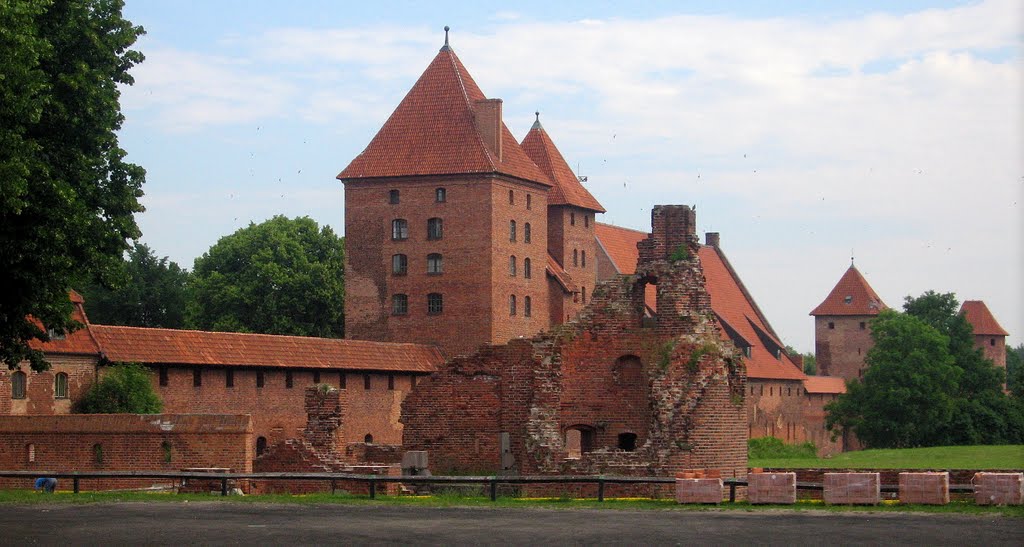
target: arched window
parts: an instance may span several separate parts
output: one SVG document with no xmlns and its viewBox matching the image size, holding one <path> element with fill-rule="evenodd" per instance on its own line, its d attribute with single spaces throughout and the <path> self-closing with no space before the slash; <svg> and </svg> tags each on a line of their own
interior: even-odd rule
<svg viewBox="0 0 1024 547">
<path fill-rule="evenodd" d="M 531 317 L 532 309 L 532 304 L 530 296 L 525 296 L 523 304 L 523 315 L 526 317 Z"/>
<path fill-rule="evenodd" d="M 427 233 L 427 240 L 440 240 L 443 236 L 443 220 L 440 218 L 428 218 Z"/>
<path fill-rule="evenodd" d="M 364 443 L 368 444 L 372 444 L 373 442 L 373 438 L 372 434 L 367 433 L 364 437 Z"/>
<path fill-rule="evenodd" d="M 443 295 L 439 293 L 429 293 L 427 299 L 427 311 L 428 315 L 437 315 L 443 313 Z"/>
<path fill-rule="evenodd" d="M 408 261 L 407 256 L 404 254 L 396 254 L 392 256 L 392 271 L 393 275 L 407 275 Z"/>
<path fill-rule="evenodd" d="M 581 267 L 586 267 L 586 254 L 585 250 L 581 250 Z"/>
<path fill-rule="evenodd" d="M 514 256 L 510 256 L 509 263 L 509 273 L 511 277 L 515 277 L 517 272 L 516 256 L 512 255 Z"/>
<path fill-rule="evenodd" d="M 516 300 L 516 296 L 514 295 L 510 295 L 509 300 L 509 308 L 510 316 L 512 316 L 516 315 L 516 307 L 517 309 Z"/>
<path fill-rule="evenodd" d="M 435 198 L 436 202 L 441 203 L 446 202 L 446 189 L 442 187 L 436 188 L 435 193 Z"/>
<path fill-rule="evenodd" d="M 25 373 L 19 370 L 14 372 L 12 375 L 12 399 L 22 399 L 26 398 L 26 386 L 27 378 Z"/>
<path fill-rule="evenodd" d="M 443 256 L 437 253 L 427 254 L 427 274 L 439 274 L 443 273 Z"/>
<path fill-rule="evenodd" d="M 392 296 L 392 315 L 404 315 L 408 313 L 408 296 L 405 294 L 396 294 Z"/>
<path fill-rule="evenodd" d="M 579 261 L 578 260 L 579 254 L 577 249 L 573 249 L 573 266 L 577 266 L 579 265 Z"/>
<path fill-rule="evenodd" d="M 55 375 L 54 380 L 54 397 L 58 399 L 64 399 L 68 398 L 68 374 L 61 372 Z"/>
<path fill-rule="evenodd" d="M 509 224 L 509 236 L 510 242 L 516 242 L 516 222 L 512 219 Z"/>
<path fill-rule="evenodd" d="M 394 219 L 392 223 L 392 240 L 404 240 L 408 238 L 408 222 L 404 219 Z"/>
<path fill-rule="evenodd" d="M 524 278 L 531 278 L 532 273 L 531 268 L 531 258 L 524 258 L 523 263 L 523 274 Z"/>
<path fill-rule="evenodd" d="M 508 194 L 509 196 L 509 204 L 514 204 L 514 191 L 510 189 Z"/>
<path fill-rule="evenodd" d="M 262 456 L 266 452 L 267 448 L 267 440 L 264 436 L 259 436 L 256 441 L 256 446 L 255 448 L 257 457 Z"/>
<path fill-rule="evenodd" d="M 565 434 L 565 445 L 568 453 L 568 457 L 577 459 L 584 453 L 591 452 L 593 448 L 595 432 L 594 428 L 587 425 L 577 425 L 567 428 Z"/>
<path fill-rule="evenodd" d="M 526 207 L 528 210 L 531 209 L 532 205 L 532 197 L 529 193 L 526 196 Z"/>
<path fill-rule="evenodd" d="M 530 243 L 531 241 L 531 224 L 529 223 L 525 223 L 524 230 L 523 238 L 525 243 Z"/>
</svg>

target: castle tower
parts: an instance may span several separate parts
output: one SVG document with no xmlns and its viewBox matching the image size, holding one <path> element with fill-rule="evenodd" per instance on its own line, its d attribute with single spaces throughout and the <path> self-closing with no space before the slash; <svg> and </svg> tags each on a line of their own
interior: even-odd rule
<svg viewBox="0 0 1024 547">
<path fill-rule="evenodd" d="M 549 307 L 551 324 L 559 324 L 572 318 L 586 305 L 597 278 L 597 253 L 595 231 L 595 213 L 605 213 L 604 208 L 582 184 L 573 172 L 539 121 L 539 111 L 537 119 L 521 143 L 522 149 L 547 176 L 553 185 L 548 194 L 547 219 L 547 251 L 549 255 Z"/>
<path fill-rule="evenodd" d="M 985 358 L 992 360 L 996 366 L 1006 369 L 1006 349 L 1005 340 L 1009 333 L 1002 328 L 984 302 L 980 300 L 969 300 L 963 302 L 959 313 L 964 316 L 971 325 L 973 329 L 975 346 L 981 349 Z"/>
<path fill-rule="evenodd" d="M 820 375 L 841 377 L 847 380 L 860 377 L 865 366 L 864 360 L 867 352 L 873 345 L 869 325 L 870 321 L 886 306 L 856 267 L 852 263 L 829 294 L 810 314 L 815 317 L 815 353 Z"/>
<path fill-rule="evenodd" d="M 502 100 L 486 97 L 446 41 L 443 47 L 363 152 L 336 177 L 345 184 L 346 290 L 346 336 L 354 339 L 435 344 L 449 357 L 471 352 L 484 343 L 503 343 L 514 337 L 532 335 L 549 327 L 548 288 L 544 273 L 548 258 L 547 234 L 549 177 L 527 156 L 502 121 Z"/>
</svg>

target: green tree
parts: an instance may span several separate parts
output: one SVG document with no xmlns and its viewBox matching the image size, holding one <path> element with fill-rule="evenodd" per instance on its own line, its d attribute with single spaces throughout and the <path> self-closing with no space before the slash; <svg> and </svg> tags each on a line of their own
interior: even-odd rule
<svg viewBox="0 0 1024 547">
<path fill-rule="evenodd" d="M 139 364 L 118 364 L 110 367 L 85 395 L 78 404 L 77 411 L 85 414 L 116 413 L 154 414 L 162 411 L 162 403 L 153 388 L 148 369 Z"/>
<path fill-rule="evenodd" d="M 195 261 L 193 276 L 193 299 L 187 312 L 190 327 L 210 330 L 329 337 L 342 337 L 344 325 L 344 242 L 327 226 L 319 228 L 316 222 L 307 217 L 292 219 L 276 216 L 260 224 L 253 224 L 219 240 L 209 251 Z"/>
<path fill-rule="evenodd" d="M 885 310 L 872 323 L 872 334 L 875 344 L 865 357 L 868 366 L 861 381 L 855 379 L 848 382 L 848 391 L 827 406 L 827 425 L 830 429 L 849 428 L 866 445 L 873 448 L 929 446 L 941 439 L 955 411 L 960 371 L 948 351 L 949 339 L 926 322 L 912 315 Z"/>
<path fill-rule="evenodd" d="M 134 83 L 128 71 L 144 58 L 140 53 L 129 49 L 144 30 L 122 18 L 120 0 L 0 0 L 0 288 L 0 358 L 12 368 L 27 358 L 35 371 L 49 367 L 40 352 L 31 350 L 27 343 L 33 339 L 48 340 L 47 334 L 31 318 L 54 330 L 72 330 L 78 326 L 70 318 L 68 288 L 98 279 L 108 279 L 120 261 L 128 240 L 140 236 L 133 214 L 144 210 L 139 203 L 145 170 L 124 160 L 125 153 L 119 146 L 116 132 L 122 125 L 118 86 Z"/>
<path fill-rule="evenodd" d="M 809 352 L 801 354 L 794 348 L 792 346 L 786 345 L 786 351 L 788 355 L 800 355 L 803 360 L 803 372 L 808 375 L 816 375 L 817 372 L 816 359 L 814 352 Z"/>
<path fill-rule="evenodd" d="M 128 258 L 123 264 L 123 272 L 114 288 L 107 288 L 99 284 L 91 284 L 82 290 L 88 315 L 91 322 L 101 324 L 146 327 L 183 328 L 185 324 L 185 311 L 188 300 L 189 273 L 167 258 L 158 258 L 147 245 L 136 242 L 128 254 Z"/>
<path fill-rule="evenodd" d="M 1007 379 L 1007 388 L 1016 398 L 1024 400 L 1024 342 L 1015 348 L 1011 346 L 1007 347 L 1006 371 Z"/>
</svg>

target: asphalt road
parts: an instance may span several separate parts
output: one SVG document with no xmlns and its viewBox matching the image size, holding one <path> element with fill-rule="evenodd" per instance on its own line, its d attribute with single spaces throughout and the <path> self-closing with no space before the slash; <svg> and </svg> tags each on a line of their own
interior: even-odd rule
<svg viewBox="0 0 1024 547">
<path fill-rule="evenodd" d="M 0 544 L 123 545 L 220 544 L 506 544 L 525 545 L 548 544 L 742 544 L 821 545 L 825 544 L 1024 545 L 1024 520 L 966 515 L 796 512 L 563 510 L 491 508 L 444 508 L 326 505 L 286 505 L 198 502 L 61 505 L 0 506 Z"/>
</svg>

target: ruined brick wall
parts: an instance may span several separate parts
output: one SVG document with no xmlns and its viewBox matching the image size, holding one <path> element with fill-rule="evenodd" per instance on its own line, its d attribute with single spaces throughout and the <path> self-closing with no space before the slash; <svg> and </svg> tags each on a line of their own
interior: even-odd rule
<svg viewBox="0 0 1024 547">
<path fill-rule="evenodd" d="M 189 468 L 227 468 L 237 472 L 252 472 L 251 442 L 252 436 L 252 423 L 248 415 L 126 415 L 0 416 L 0 468 L 8 470 L 24 470 L 44 472 L 97 471 L 178 471 Z M 128 481 L 105 479 L 82 479 L 82 488 L 86 490 L 139 487 L 173 482 L 166 479 L 143 479 Z M 0 479 L 0 488 L 31 488 L 31 479 Z M 70 488 L 70 483 L 64 483 L 60 488 Z"/>
<path fill-rule="evenodd" d="M 746 468 L 745 371 L 733 345 L 723 343 L 712 314 L 696 250 L 692 212 L 686 207 L 656 207 L 652 216 L 655 241 L 648 243 L 637 275 L 616 278 L 596 286 L 590 305 L 573 321 L 534 338 L 486 348 L 472 356 L 451 360 L 416 389 L 403 403 L 404 449 L 429 451 L 433 470 L 498 472 L 502 465 L 502 434 L 507 434 L 511 470 L 526 473 L 619 472 L 637 474 L 670 474 L 687 467 L 720 468 L 728 477 Z M 645 285 L 657 283 L 660 309 L 667 310 L 654 321 L 642 321 Z M 569 431 L 586 431 L 586 447 L 572 459 L 566 437 Z M 631 447 L 621 448 L 621 434 L 637 435 Z M 690 230 L 681 236 L 675 230 Z"/>
<path fill-rule="evenodd" d="M 92 385 L 95 379 L 97 356 L 52 354 L 46 356 L 52 367 L 44 372 L 33 372 L 25 361 L 19 369 L 26 374 L 26 397 L 22 399 L 12 399 L 12 377 L 15 371 L 9 370 L 6 366 L 0 367 L 0 415 L 41 415 L 66 414 L 71 412 L 74 402 L 80 400 Z M 56 375 L 62 373 L 68 375 L 68 398 L 55 398 L 54 385 Z"/>
<path fill-rule="evenodd" d="M 815 316 L 816 361 L 819 369 L 818 374 L 824 376 L 837 376 L 848 380 L 860 377 L 866 365 L 864 361 L 868 350 L 873 347 L 873 341 L 871 337 L 870 322 L 875 316 Z"/>
</svg>

